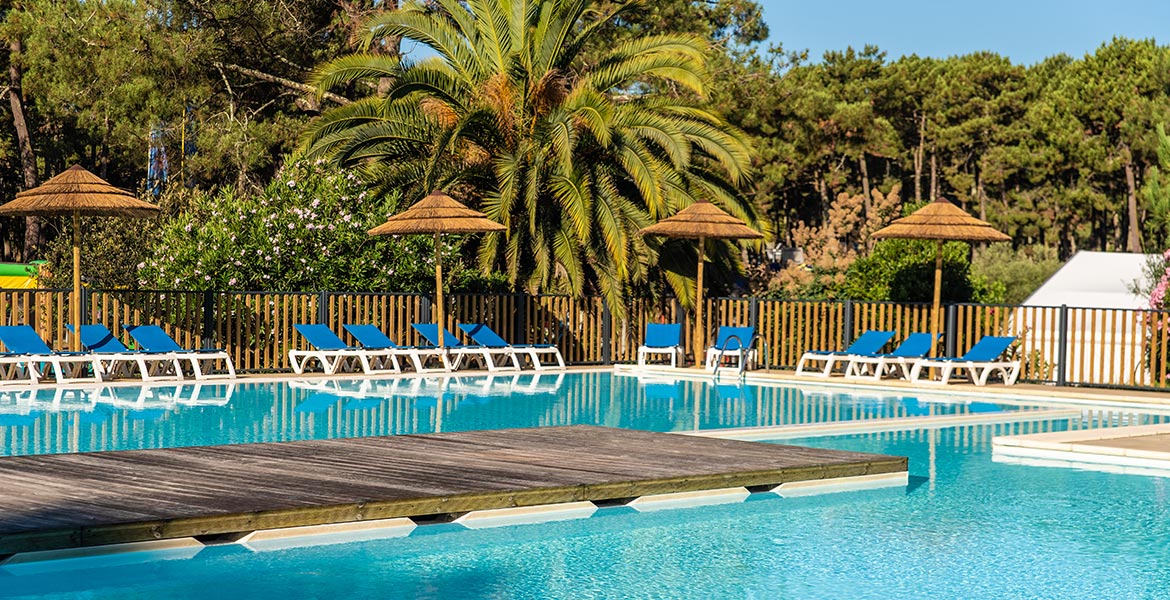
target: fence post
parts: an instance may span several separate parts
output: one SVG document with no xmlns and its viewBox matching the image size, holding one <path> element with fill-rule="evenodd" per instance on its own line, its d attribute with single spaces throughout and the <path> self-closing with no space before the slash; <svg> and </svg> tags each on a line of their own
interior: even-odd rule
<svg viewBox="0 0 1170 600">
<path fill-rule="evenodd" d="M 758 329 L 759 299 L 754 297 L 750 299 L 749 310 L 749 324 L 753 329 Z"/>
<path fill-rule="evenodd" d="M 420 314 L 421 322 L 428 323 L 432 322 L 431 314 L 433 301 L 432 301 L 430 295 L 421 295 Z"/>
<path fill-rule="evenodd" d="M 842 348 L 848 347 L 852 342 L 852 335 L 854 330 L 853 301 L 847 298 L 844 302 L 843 328 L 842 343 Z"/>
<path fill-rule="evenodd" d="M 957 306 L 953 304 L 946 305 L 946 313 L 943 331 L 945 342 L 945 348 L 946 356 L 958 356 L 957 341 Z"/>
<path fill-rule="evenodd" d="M 1060 308 L 1059 321 L 1058 347 L 1057 358 L 1056 383 L 1059 387 L 1067 385 L 1067 370 L 1066 366 L 1068 350 L 1068 306 L 1062 304 Z"/>
<path fill-rule="evenodd" d="M 91 289 L 83 287 L 81 297 L 80 323 L 77 325 L 88 324 L 90 320 Z"/>
<path fill-rule="evenodd" d="M 214 301 L 214 292 L 210 290 L 205 290 L 202 296 L 202 348 L 214 348 L 213 339 L 215 326 Z"/>
<path fill-rule="evenodd" d="M 327 318 L 328 316 L 328 304 L 329 292 L 325 291 L 320 291 L 318 294 L 317 319 L 318 324 L 328 324 Z"/>
<path fill-rule="evenodd" d="M 528 298 L 526 293 L 521 292 L 513 295 L 515 300 L 514 309 L 517 313 L 514 326 L 513 338 L 516 344 L 526 344 L 530 343 L 528 339 L 527 317 L 528 309 Z"/>
<path fill-rule="evenodd" d="M 612 345 L 611 341 L 612 335 L 612 314 L 607 303 L 604 298 L 601 300 L 602 308 L 602 333 L 601 358 L 603 364 L 612 364 Z"/>
</svg>

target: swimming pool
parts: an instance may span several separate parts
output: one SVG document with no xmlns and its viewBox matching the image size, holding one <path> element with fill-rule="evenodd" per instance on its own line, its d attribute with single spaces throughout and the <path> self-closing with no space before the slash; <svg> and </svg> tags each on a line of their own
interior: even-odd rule
<svg viewBox="0 0 1170 600">
<path fill-rule="evenodd" d="M 409 537 L 259 552 L 233 545 L 205 548 L 191 559 L 119 564 L 127 555 L 0 568 L 0 595 L 18 598 L 207 598 L 212 584 L 217 598 L 639 598 L 1053 598 L 1070 599 L 1165 598 L 1170 582 L 1170 479 L 995 463 L 991 458 L 990 437 L 1018 432 L 1019 427 L 1005 424 L 797 440 L 800 444 L 910 456 L 910 487 L 794 498 L 754 495 L 745 503 L 639 514 L 627 508 L 606 508 L 590 519 L 469 531 L 452 524 L 416 528 Z M 137 560 L 166 556 L 147 552 Z"/>
<path fill-rule="evenodd" d="M 415 378 L 283 380 L 279 381 L 189 384 L 121 385 L 92 388 L 59 388 L 0 390 L 0 456 L 300 440 L 559 425 L 588 424 L 658 431 L 677 431 L 817 423 L 913 416 L 989 413 L 1018 410 L 1016 406 L 941 397 L 820 390 L 812 387 L 712 384 L 709 379 L 672 381 L 646 380 L 605 371 L 494 376 L 484 375 Z"/>
</svg>

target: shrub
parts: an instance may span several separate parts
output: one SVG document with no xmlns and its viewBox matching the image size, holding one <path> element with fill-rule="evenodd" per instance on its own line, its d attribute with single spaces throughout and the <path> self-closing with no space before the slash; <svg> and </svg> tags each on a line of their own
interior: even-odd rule
<svg viewBox="0 0 1170 600">
<path fill-rule="evenodd" d="M 1003 304 L 1020 304 L 1026 299 L 1060 268 L 1061 264 L 1054 249 L 1039 245 L 1021 247 L 1014 250 L 1009 242 L 998 243 L 975 249 L 971 263 L 971 272 L 973 277 L 982 279 L 992 285 L 1000 284 L 1003 288 Z"/>
<path fill-rule="evenodd" d="M 375 198 L 356 174 L 338 172 L 322 164 L 301 161 L 287 164 L 261 193 L 250 194 L 228 187 L 213 195 L 197 193 L 186 210 L 165 224 L 151 258 L 138 264 L 140 286 L 164 289 L 307 291 L 319 290 L 416 292 L 433 290 L 434 262 L 433 238 L 429 236 L 369 236 L 366 232 L 398 209 L 398 197 Z M 467 273 L 460 260 L 461 239 L 450 236 L 443 238 L 444 270 L 451 272 L 451 280 L 468 287 L 490 287 L 478 274 Z"/>
</svg>

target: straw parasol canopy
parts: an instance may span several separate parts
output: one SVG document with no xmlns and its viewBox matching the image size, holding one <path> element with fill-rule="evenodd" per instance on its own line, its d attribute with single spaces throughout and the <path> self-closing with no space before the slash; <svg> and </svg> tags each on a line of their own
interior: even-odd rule
<svg viewBox="0 0 1170 600">
<path fill-rule="evenodd" d="M 747 226 L 744 222 L 705 200 L 700 200 L 675 214 L 655 224 L 642 229 L 639 233 L 643 235 L 655 235 L 674 238 L 698 239 L 698 262 L 696 284 L 695 319 L 694 328 L 694 346 L 695 366 L 701 368 L 700 356 L 705 344 L 705 333 L 703 329 L 703 266 L 705 259 L 705 244 L 707 239 L 762 239 L 764 235 Z"/>
<path fill-rule="evenodd" d="M 142 218 L 155 217 L 160 210 L 156 205 L 140 200 L 131 192 L 115 187 L 76 164 L 35 188 L 18 193 L 14 199 L 0 207 L 0 216 L 39 216 L 72 215 L 73 277 L 72 320 L 75 325 L 81 325 L 80 231 L 80 216 L 108 216 Z M 80 336 L 73 336 L 73 350 L 80 350 Z"/>
<path fill-rule="evenodd" d="M 385 223 L 369 230 L 368 235 L 397 235 L 434 234 L 436 278 L 436 299 L 439 347 L 444 347 L 444 332 L 445 328 L 442 277 L 440 235 L 447 234 L 489 232 L 505 231 L 506 227 L 489 219 L 486 215 L 465 206 L 441 191 L 434 191 L 402 213 L 389 217 Z"/>
<path fill-rule="evenodd" d="M 939 318 L 942 270 L 942 247 L 945 241 L 960 241 L 972 243 L 985 242 L 1010 241 L 1010 237 L 995 229 L 988 223 L 970 215 L 944 198 L 940 197 L 906 217 L 899 218 L 886 227 L 871 235 L 877 240 L 890 238 L 936 240 L 935 274 L 932 309 L 932 356 L 936 355 L 935 348 L 939 332 Z"/>
</svg>

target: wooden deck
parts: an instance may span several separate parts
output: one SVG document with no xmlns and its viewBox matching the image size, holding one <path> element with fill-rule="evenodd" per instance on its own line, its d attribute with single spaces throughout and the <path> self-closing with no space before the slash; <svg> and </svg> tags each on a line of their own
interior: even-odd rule
<svg viewBox="0 0 1170 600">
<path fill-rule="evenodd" d="M 907 458 L 586 426 L 574 426 L 293 442 L 0 458 L 0 554 L 194 536 L 210 536 L 276 528 L 468 512 L 477 510 L 589 500 L 615 500 L 654 494 L 743 486 L 758 486 L 838 477 L 905 472 Z"/>
</svg>

